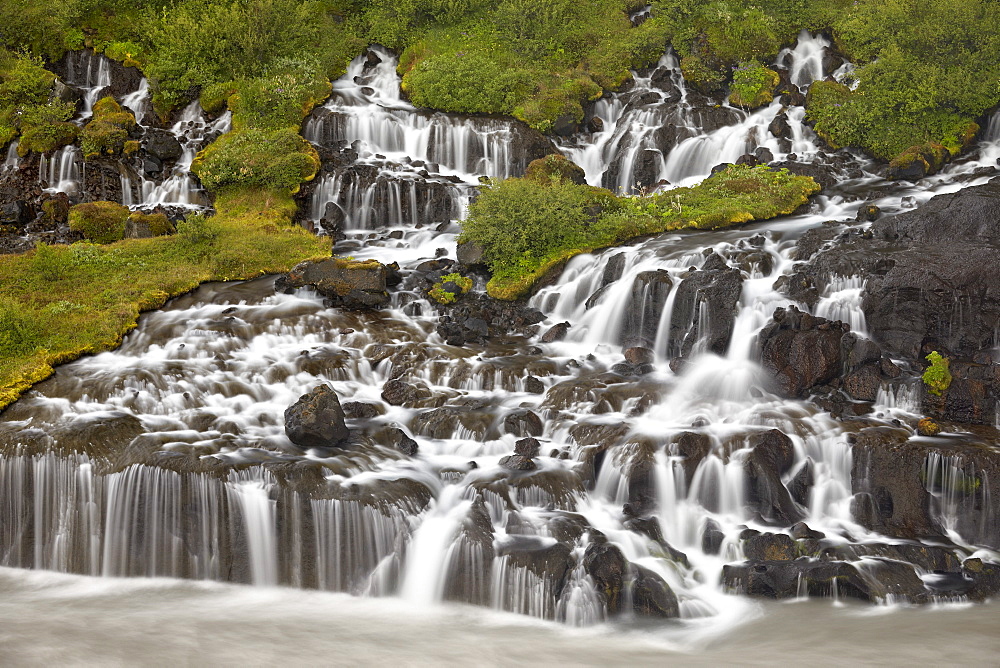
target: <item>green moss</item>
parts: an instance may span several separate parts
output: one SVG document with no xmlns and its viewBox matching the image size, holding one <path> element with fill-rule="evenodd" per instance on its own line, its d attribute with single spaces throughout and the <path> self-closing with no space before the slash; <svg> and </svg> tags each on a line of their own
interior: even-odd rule
<svg viewBox="0 0 1000 668">
<path fill-rule="evenodd" d="M 585 183 L 585 174 L 584 170 L 561 154 L 551 154 L 530 162 L 523 178 L 548 186 L 552 181 L 563 182 L 570 182 L 580 184 Z"/>
<path fill-rule="evenodd" d="M 66 145 L 71 144 L 75 141 L 79 133 L 79 128 L 75 124 L 67 122 L 57 122 L 32 127 L 24 132 L 18 147 L 19 153 L 25 156 L 28 152 L 47 153 Z"/>
<path fill-rule="evenodd" d="M 486 289 L 490 295 L 502 299 L 515 299 L 527 293 L 538 279 L 574 255 L 617 244 L 634 237 L 688 228 L 713 229 L 792 213 L 821 188 L 812 179 L 765 167 L 732 166 L 693 187 L 676 189 L 650 197 L 616 197 L 607 190 L 550 179 L 548 183 L 521 178 L 492 183 L 471 206 L 468 218 L 464 221 L 461 240 L 475 241 L 484 248 L 484 261 L 493 273 Z"/>
<path fill-rule="evenodd" d="M 452 273 L 442 277 L 428 292 L 428 296 L 439 303 L 445 305 L 454 303 L 459 295 L 444 289 L 444 285 L 449 282 L 453 283 L 459 287 L 461 291 L 459 294 L 465 294 L 472 288 L 473 282 L 471 278 L 463 276 L 458 273 Z"/>
<path fill-rule="evenodd" d="M 940 396 L 949 389 L 952 379 L 949 368 L 951 362 L 936 351 L 933 351 L 925 358 L 930 364 L 923 374 L 922 379 L 926 387 L 928 392 L 936 396 Z"/>
<path fill-rule="evenodd" d="M 682 58 L 680 64 L 682 75 L 686 81 L 698 91 L 708 94 L 712 94 L 722 89 L 726 77 L 720 72 L 719 68 L 710 66 L 704 59 L 696 55 L 687 55 Z"/>
<path fill-rule="evenodd" d="M 123 153 L 129 138 L 130 133 L 136 126 L 136 119 L 132 113 L 122 108 L 113 97 L 107 96 L 94 104 L 93 117 L 81 131 L 81 146 L 85 159 L 89 159 L 104 155 L 115 155 Z"/>
<path fill-rule="evenodd" d="M 191 290 L 203 281 L 249 279 L 265 273 L 285 272 L 302 260 L 329 255 L 329 241 L 318 238 L 292 223 L 295 206 L 292 198 L 257 189 L 224 192 L 216 200 L 217 215 L 210 218 L 195 216 L 173 236 L 126 240 L 107 245 L 40 246 L 28 254 L 0 256 L 0 359 L 0 409 L 32 385 L 51 374 L 53 365 L 87 354 L 110 349 L 118 345 L 123 335 L 134 327 L 140 311 L 160 307 L 169 297 Z"/>
<path fill-rule="evenodd" d="M 731 104 L 749 109 L 754 109 L 771 102 L 774 96 L 775 89 L 781 81 L 777 72 L 765 67 L 758 62 L 743 62 L 733 73 L 733 79 L 730 89 L 729 100 Z"/>
<path fill-rule="evenodd" d="M 130 213 L 128 207 L 112 202 L 100 201 L 89 203 L 80 204 L 70 208 L 68 217 L 70 229 L 83 234 L 86 239 L 101 244 L 109 244 L 122 239 L 125 231 L 125 225 Z"/>
<path fill-rule="evenodd" d="M 54 225 L 59 224 L 66 223 L 68 219 L 69 209 L 69 204 L 67 199 L 56 197 L 42 202 L 42 208 L 43 214 L 47 222 Z"/>
<path fill-rule="evenodd" d="M 320 159 L 314 147 L 297 134 L 293 127 L 277 130 L 246 129 L 242 131 L 228 133 L 199 153 L 192 165 L 192 170 L 209 190 L 215 191 L 235 187 L 268 187 L 288 193 L 297 191 L 301 182 L 312 179 L 320 168 Z"/>
<path fill-rule="evenodd" d="M 164 213 L 152 213 L 148 214 L 140 211 L 136 211 L 129 214 L 127 220 L 127 224 L 148 228 L 152 237 L 174 234 L 176 231 L 173 225 Z"/>
<path fill-rule="evenodd" d="M 22 156 L 31 151 L 40 153 L 51 151 L 75 140 L 77 131 L 76 126 L 66 122 L 74 113 L 73 105 L 53 98 L 52 91 L 56 76 L 45 69 L 39 59 L 13 54 L 0 47 L 0 147 L 21 134 L 22 139 L 17 149 Z"/>
</svg>

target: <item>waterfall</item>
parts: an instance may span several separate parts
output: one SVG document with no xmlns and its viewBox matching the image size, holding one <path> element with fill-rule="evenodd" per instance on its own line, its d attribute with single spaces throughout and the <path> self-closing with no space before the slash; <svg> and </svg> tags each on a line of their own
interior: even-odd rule
<svg viewBox="0 0 1000 668">
<path fill-rule="evenodd" d="M 803 30 L 799 33 L 795 47 L 783 49 L 779 54 L 776 61 L 778 65 L 788 69 L 791 82 L 805 93 L 811 83 L 824 77 L 824 69 L 823 62 L 825 54 L 831 45 L 826 38 L 820 35 L 813 36 L 807 30 Z"/>
</svg>

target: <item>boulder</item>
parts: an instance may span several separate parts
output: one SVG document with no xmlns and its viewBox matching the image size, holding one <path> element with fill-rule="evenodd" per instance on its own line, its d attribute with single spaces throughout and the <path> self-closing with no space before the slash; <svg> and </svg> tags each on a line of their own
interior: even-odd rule
<svg viewBox="0 0 1000 668">
<path fill-rule="evenodd" d="M 383 264 L 374 260 L 356 261 L 349 259 L 331 258 L 318 261 L 306 261 L 297 265 L 287 274 L 275 282 L 276 289 L 288 291 L 297 288 L 311 286 L 326 298 L 330 306 L 354 310 L 366 310 L 383 308 L 391 302 L 386 289 L 387 268 Z"/>
<path fill-rule="evenodd" d="M 673 285 L 670 273 L 665 270 L 653 270 L 639 273 L 634 280 L 625 309 L 620 339 L 625 346 L 651 348 L 655 342 L 660 316 Z"/>
<path fill-rule="evenodd" d="M 771 322 L 760 331 L 758 342 L 762 365 L 774 381 L 775 387 L 781 395 L 790 398 L 805 398 L 814 387 L 831 382 L 840 374 L 843 362 L 841 340 L 850 327 L 840 322 L 833 322 L 799 311 L 795 306 L 776 309 Z"/>
<path fill-rule="evenodd" d="M 629 563 L 619 548 L 602 537 L 593 537 L 586 548 L 583 559 L 583 565 L 586 572 L 593 580 L 597 590 L 603 599 L 609 614 L 614 615 L 622 611 L 623 596 L 626 578 L 629 572 Z"/>
<path fill-rule="evenodd" d="M 503 428 L 505 432 L 521 437 L 528 436 L 540 436 L 544 430 L 544 426 L 538 415 L 530 410 L 526 409 L 521 409 L 512 412 L 506 415 L 503 420 Z"/>
<path fill-rule="evenodd" d="M 351 435 L 345 423 L 345 415 L 336 392 L 329 385 L 321 385 L 304 395 L 284 412 L 285 433 L 293 443 L 302 447 L 335 447 L 343 444 Z"/>
<path fill-rule="evenodd" d="M 633 611 L 641 615 L 663 618 L 675 618 L 680 616 L 678 599 L 667 583 L 658 575 L 645 567 L 633 564 L 632 568 L 634 572 L 632 583 L 631 596 Z"/>
<path fill-rule="evenodd" d="M 181 156 L 183 152 L 183 148 L 175 135 L 168 131 L 156 128 L 149 128 L 146 132 L 145 147 L 148 154 L 163 162 L 175 160 Z"/>
<path fill-rule="evenodd" d="M 742 289 L 743 277 L 738 269 L 730 268 L 718 254 L 712 252 L 706 258 L 701 269 L 688 273 L 677 289 L 670 326 L 670 341 L 668 356 L 679 356 L 686 357 L 697 351 L 710 352 L 721 355 L 726 353 L 732 333 Z M 707 322 L 706 332 L 701 330 Z"/>
</svg>

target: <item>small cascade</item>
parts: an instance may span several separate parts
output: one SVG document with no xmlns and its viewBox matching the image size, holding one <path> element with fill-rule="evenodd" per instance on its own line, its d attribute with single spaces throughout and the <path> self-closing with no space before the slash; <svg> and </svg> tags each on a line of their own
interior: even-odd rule
<svg viewBox="0 0 1000 668">
<path fill-rule="evenodd" d="M 0 174 L 16 170 L 20 165 L 20 157 L 17 150 L 20 141 L 16 140 L 9 144 L 4 162 L 0 170 Z"/>
<path fill-rule="evenodd" d="M 235 471 L 230 475 L 229 488 L 233 493 L 230 498 L 235 500 L 235 506 L 242 519 L 249 551 L 253 584 L 260 586 L 274 586 L 278 584 L 278 565 L 275 508 L 276 503 L 269 498 L 269 490 L 276 483 L 271 476 L 263 475 L 258 471 Z"/>
<path fill-rule="evenodd" d="M 83 161 L 80 151 L 76 146 L 68 145 L 51 155 L 41 155 L 39 161 L 39 183 L 49 192 L 62 192 L 73 196 L 78 194 L 83 186 Z"/>
<path fill-rule="evenodd" d="M 841 277 L 835 277 L 829 281 L 815 309 L 815 315 L 831 320 L 844 322 L 850 325 L 852 331 L 863 336 L 867 335 L 867 325 L 864 313 L 861 308 L 861 302 L 865 286 L 864 280 L 858 277 L 845 278 Z"/>
<path fill-rule="evenodd" d="M 144 179 L 141 186 L 142 207 L 147 208 L 163 205 L 170 205 L 186 207 L 200 207 L 206 204 L 203 191 L 199 188 L 190 172 L 191 165 L 198 151 L 215 138 L 229 131 L 231 124 L 231 112 L 227 111 L 214 121 L 208 119 L 197 100 L 189 104 L 182 113 L 178 121 L 170 128 L 170 132 L 181 142 L 183 151 L 170 172 L 159 183 Z"/>
<path fill-rule="evenodd" d="M 138 123 L 143 125 L 147 117 L 152 111 L 151 97 L 148 79 L 143 76 L 137 90 L 124 96 L 121 101 L 122 106 L 132 111 Z"/>
<path fill-rule="evenodd" d="M 802 92 L 806 91 L 811 83 L 824 77 L 824 59 L 831 45 L 829 41 L 821 35 L 812 36 L 807 30 L 802 30 L 799 34 L 794 47 L 785 49 L 780 52 L 776 60 L 778 66 L 788 69 L 791 82 L 799 88 Z"/>
<path fill-rule="evenodd" d="M 925 487 L 933 498 L 932 511 L 941 527 L 950 538 L 964 544 L 976 544 L 988 533 L 993 508 L 990 504 L 990 492 L 987 478 L 977 474 L 973 463 L 964 461 L 962 455 L 947 455 L 937 452 L 928 452 L 920 475 Z M 981 513 L 968 512 L 973 508 L 982 509 Z M 979 523 L 969 521 L 979 514 Z"/>
<path fill-rule="evenodd" d="M 107 89 L 111 84 L 111 64 L 109 58 L 89 49 L 71 53 L 66 57 L 66 83 L 84 90 L 83 109 L 75 122 L 82 123 L 92 116 L 94 104 L 102 97 L 107 94 Z"/>
</svg>

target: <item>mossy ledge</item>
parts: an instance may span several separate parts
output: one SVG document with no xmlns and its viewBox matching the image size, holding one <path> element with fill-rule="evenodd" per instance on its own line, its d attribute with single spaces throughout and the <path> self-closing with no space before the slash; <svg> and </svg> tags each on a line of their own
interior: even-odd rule
<svg viewBox="0 0 1000 668">
<path fill-rule="evenodd" d="M 7 407 L 34 384 L 50 376 L 58 364 L 118 347 L 124 335 L 134 328 L 141 312 L 159 308 L 169 299 L 189 291 L 206 281 L 241 280 L 287 271 L 301 260 L 329 256 L 329 240 L 318 238 L 291 223 L 295 208 L 291 196 L 255 189 L 246 189 L 221 193 L 216 202 L 218 214 L 210 218 L 195 214 L 179 224 L 177 235 L 144 239 L 129 239 L 106 245 L 79 243 L 68 246 L 41 246 L 23 255 L 0 256 L 0 396 L 0 409 Z"/>
<path fill-rule="evenodd" d="M 548 183 L 538 180 L 516 178 L 490 184 L 472 206 L 463 227 L 462 241 L 479 243 L 492 276 L 486 287 L 489 295 L 497 299 L 514 300 L 527 295 L 537 281 L 554 268 L 576 255 L 616 245 L 636 237 L 687 229 L 715 229 L 792 214 L 822 188 L 810 177 L 793 175 L 786 170 L 732 165 L 693 187 L 681 187 L 651 196 L 617 197 L 603 189 L 580 185 L 553 177 Z"/>
</svg>

